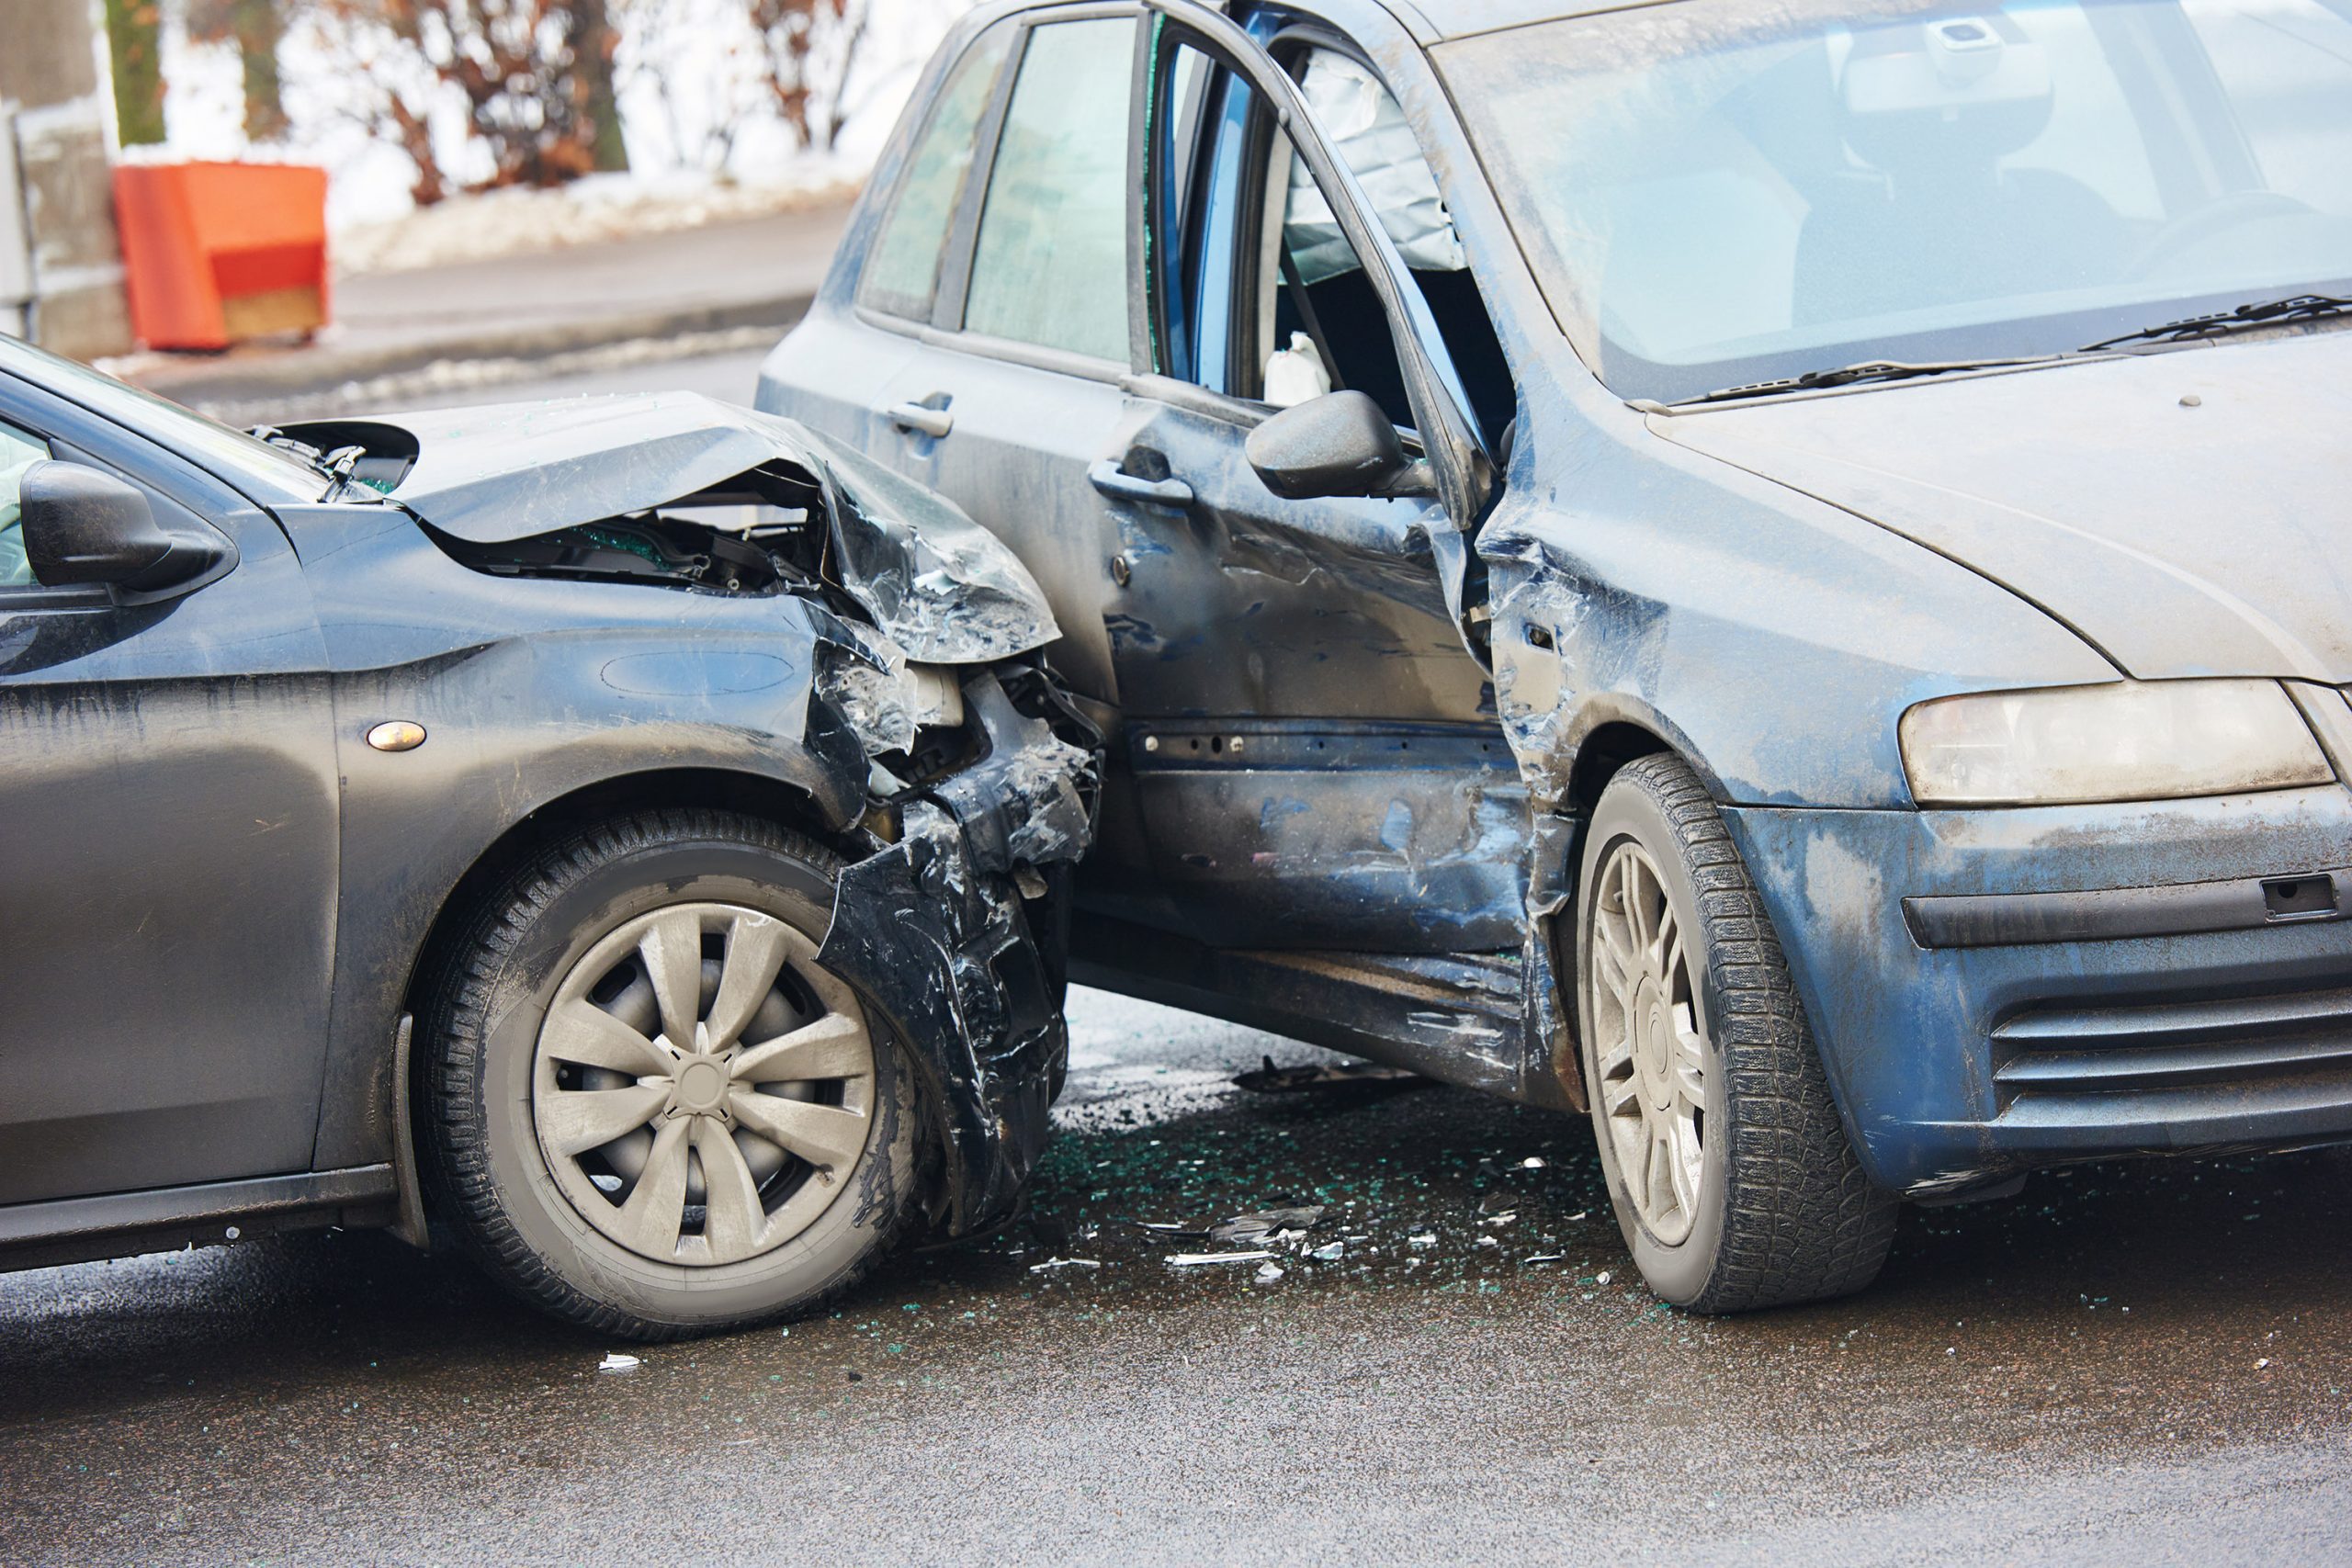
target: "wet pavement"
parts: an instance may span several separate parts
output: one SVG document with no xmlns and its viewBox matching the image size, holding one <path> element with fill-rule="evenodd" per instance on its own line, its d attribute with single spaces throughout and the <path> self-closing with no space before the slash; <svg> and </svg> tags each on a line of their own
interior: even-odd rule
<svg viewBox="0 0 2352 1568">
<path fill-rule="evenodd" d="M 554 1326 L 500 1297 L 456 1258 L 417 1256 L 381 1235 L 330 1234 L 0 1278 L 0 1562 L 563 1561 L 689 1551 L 703 1559 L 1409 1561 L 1488 1555 L 1690 1562 L 2320 1561 L 2352 1553 L 2352 1153 L 2092 1168 L 2043 1179 L 2007 1203 L 1905 1215 L 1894 1259 L 1873 1292 L 1823 1307 L 1703 1322 L 1662 1308 L 1630 1277 L 1582 1123 L 1437 1086 L 1253 1096 L 1228 1081 L 1246 1067 L 1327 1059 L 1312 1049 L 1189 1015 L 1080 991 L 1072 1077 L 1032 1216 L 992 1241 L 904 1259 L 821 1320 L 670 1347 L 624 1347 Z M 1323 1222 L 1262 1280 L 1260 1261 L 1177 1269 L 1165 1257 L 1215 1245 L 1152 1234 L 1132 1221 L 1205 1222 L 1282 1201 L 1325 1206 Z M 614 1349 L 641 1358 L 628 1371 L 596 1371 Z"/>
</svg>

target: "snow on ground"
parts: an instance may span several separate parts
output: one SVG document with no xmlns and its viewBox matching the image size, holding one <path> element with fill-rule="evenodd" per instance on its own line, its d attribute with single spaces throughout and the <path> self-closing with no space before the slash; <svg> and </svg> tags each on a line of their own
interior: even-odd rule
<svg viewBox="0 0 2352 1568">
<path fill-rule="evenodd" d="M 679 231 L 718 222 L 764 216 L 845 199 L 860 186 L 867 167 L 841 157 L 797 159 L 761 184 L 721 182 L 699 175 L 593 175 L 559 188 L 541 190 L 516 187 L 454 197 L 391 219 L 349 224 L 333 236 L 334 261 L 339 273 L 391 271 L 476 261 L 582 243 Z"/>
<path fill-rule="evenodd" d="M 618 94 L 631 172 L 594 177 L 556 191 L 507 190 L 456 197 L 419 210 L 409 197 L 416 171 L 404 151 L 375 134 L 369 107 L 390 93 L 427 108 L 438 163 L 453 183 L 484 177 L 487 154 L 469 141 L 455 93 L 362 25 L 334 24 L 316 11 L 297 18 L 279 52 L 284 100 L 293 129 L 281 142 L 255 146 L 243 139 L 242 81 L 233 44 L 194 42 L 186 25 L 189 0 L 163 0 L 167 142 L 124 152 L 131 161 L 233 159 L 322 164 L 331 173 L 328 218 L 339 270 L 351 272 L 432 265 L 775 213 L 844 196 L 863 181 L 939 39 L 974 0 L 870 0 L 869 22 L 842 96 L 849 112 L 831 152 L 801 149 L 778 113 L 741 0 L 641 0 L 611 7 L 619 29 Z"/>
</svg>

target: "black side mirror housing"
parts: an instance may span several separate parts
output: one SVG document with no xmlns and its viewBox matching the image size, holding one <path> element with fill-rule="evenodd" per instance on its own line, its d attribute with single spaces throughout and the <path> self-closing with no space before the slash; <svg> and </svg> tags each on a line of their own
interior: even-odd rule
<svg viewBox="0 0 2352 1568">
<path fill-rule="evenodd" d="M 1244 455 L 1269 491 L 1282 498 L 1430 496 L 1436 491 L 1428 462 L 1408 457 L 1389 418 L 1372 397 L 1357 389 L 1327 393 L 1273 414 L 1249 434 Z"/>
<path fill-rule="evenodd" d="M 219 563 L 225 553 L 220 542 L 176 535 L 158 522 L 145 492 L 119 478 L 79 464 L 47 459 L 27 468 L 21 483 L 19 530 L 33 577 L 43 586 L 101 584 L 139 592 L 152 592 L 185 582 Z"/>
</svg>

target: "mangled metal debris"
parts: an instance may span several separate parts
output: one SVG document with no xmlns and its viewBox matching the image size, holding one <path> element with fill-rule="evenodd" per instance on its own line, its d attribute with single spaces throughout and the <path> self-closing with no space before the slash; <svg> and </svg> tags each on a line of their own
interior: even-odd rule
<svg viewBox="0 0 2352 1568">
<path fill-rule="evenodd" d="M 737 652 L 654 668 L 605 667 L 605 684 L 707 716 L 722 704 L 749 732 L 798 748 L 792 784 L 815 799 L 844 866 L 817 962 L 854 981 L 911 1053 L 941 1152 L 931 1210 L 952 1235 L 970 1234 L 1010 1214 L 1043 1145 L 1068 1047 L 1058 1000 L 1070 874 L 1093 840 L 1102 738 L 1043 666 L 1038 652 L 1060 634 L 1038 584 L 1012 551 L 943 498 L 800 424 L 685 393 L 568 400 L 287 426 L 283 439 L 361 450 L 354 479 L 413 514 L 440 550 L 469 569 L 498 578 L 656 587 L 695 601 L 754 599 L 775 605 L 769 637 Z M 741 626 L 740 613 L 680 604 L 680 624 Z"/>
<path fill-rule="evenodd" d="M 1425 1086 L 1434 1081 L 1403 1069 L 1367 1062 L 1337 1061 L 1279 1066 L 1267 1055 L 1261 1067 L 1239 1074 L 1233 1081 L 1237 1087 L 1254 1093 L 1288 1094 L 1321 1090 Z"/>
<path fill-rule="evenodd" d="M 1328 1213 L 1325 1205 L 1291 1205 L 1242 1213 L 1204 1226 L 1191 1226 L 1172 1222 L 1136 1222 L 1138 1227 L 1165 1235 L 1203 1239 L 1238 1247 L 1253 1247 L 1261 1244 L 1297 1246 Z"/>
</svg>

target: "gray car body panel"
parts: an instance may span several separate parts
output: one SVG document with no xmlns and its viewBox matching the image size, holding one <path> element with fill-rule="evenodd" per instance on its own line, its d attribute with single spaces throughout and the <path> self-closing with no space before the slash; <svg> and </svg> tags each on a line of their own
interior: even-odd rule
<svg viewBox="0 0 2352 1568">
<path fill-rule="evenodd" d="M 2069 626 L 2135 679 L 2243 675 L 2352 682 L 2352 532 L 2344 525 L 2352 486 L 2352 448 L 2337 434 L 2352 424 L 2352 337 L 2328 325 L 2290 335 L 1847 394 L 1657 414 L 1653 432 L 1830 502 L 1997 580 Z"/>
</svg>

